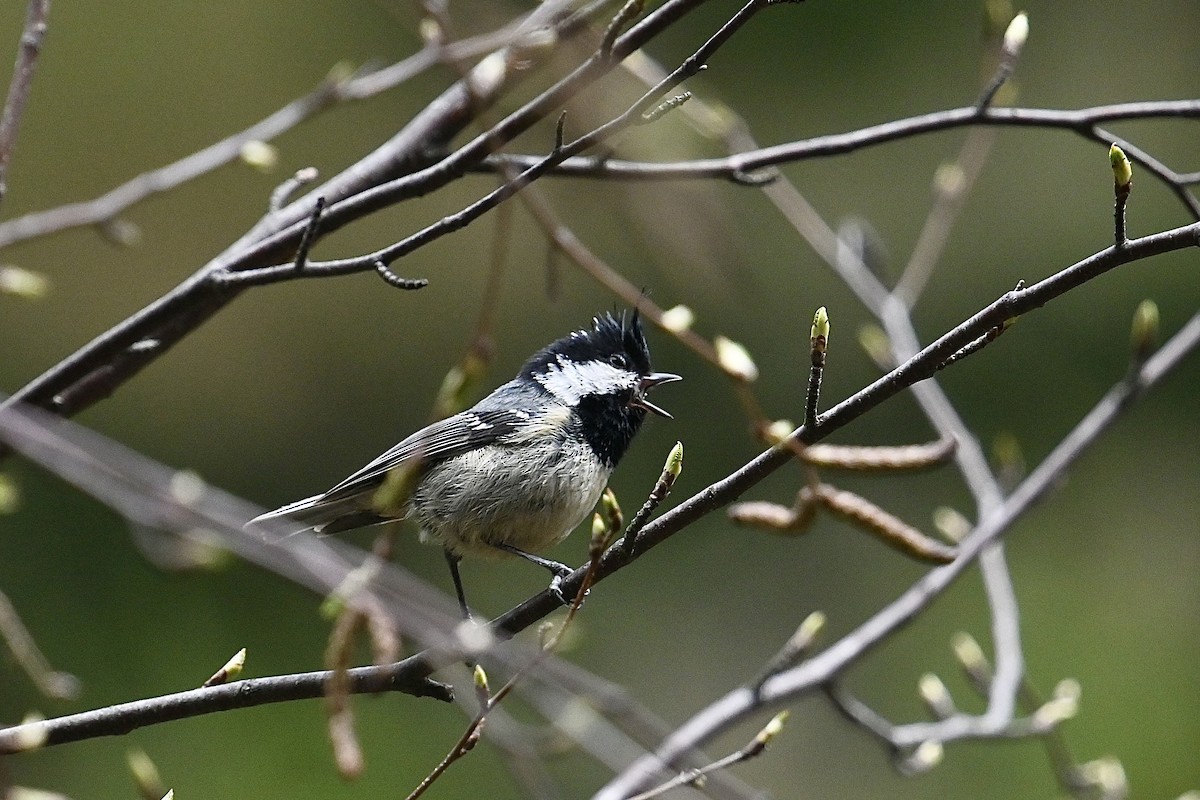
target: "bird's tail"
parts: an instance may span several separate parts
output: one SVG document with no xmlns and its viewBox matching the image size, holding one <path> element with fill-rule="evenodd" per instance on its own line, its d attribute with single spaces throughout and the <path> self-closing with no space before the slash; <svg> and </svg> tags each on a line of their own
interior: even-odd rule
<svg viewBox="0 0 1200 800">
<path fill-rule="evenodd" d="M 369 509 L 363 509 L 362 497 L 354 496 L 333 500 L 322 494 L 302 499 L 256 517 L 246 524 L 247 528 L 271 528 L 287 535 L 313 529 L 317 534 L 330 534 L 381 523 L 390 520 Z"/>
</svg>

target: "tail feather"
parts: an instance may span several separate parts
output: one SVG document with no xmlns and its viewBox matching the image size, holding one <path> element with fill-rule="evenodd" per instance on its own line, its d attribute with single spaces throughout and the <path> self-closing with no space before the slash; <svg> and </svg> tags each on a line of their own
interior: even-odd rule
<svg viewBox="0 0 1200 800">
<path fill-rule="evenodd" d="M 246 528 L 270 524 L 276 526 L 289 524 L 295 527 L 294 533 L 311 529 L 318 533 L 334 533 L 382 523 L 390 520 L 362 506 L 362 497 L 351 497 L 330 501 L 322 493 L 286 505 L 256 517 L 246 524 Z"/>
</svg>

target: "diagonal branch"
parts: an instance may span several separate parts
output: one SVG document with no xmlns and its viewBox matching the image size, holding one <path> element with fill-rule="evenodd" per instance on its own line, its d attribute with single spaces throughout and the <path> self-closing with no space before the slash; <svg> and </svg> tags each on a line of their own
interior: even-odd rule
<svg viewBox="0 0 1200 800">
<path fill-rule="evenodd" d="M 822 687 L 915 616 L 956 579 L 1032 505 L 1054 487 L 1069 466 L 1121 415 L 1131 401 L 1171 372 L 1181 360 L 1200 345 L 1200 314 L 1196 315 L 1129 379 L 1116 384 L 990 517 L 984 519 L 961 545 L 959 560 L 928 572 L 902 595 L 826 650 L 793 668 L 767 679 L 757 693 L 747 687 L 736 689 L 694 715 L 661 744 L 656 753 L 637 761 L 595 795 L 601 800 L 619 800 L 643 788 L 662 766 L 672 764 L 679 752 L 699 746 L 720 731 L 760 710 L 764 706 L 775 706 Z M 982 735 L 1005 728 L 984 717 L 956 717 L 957 738 Z M 923 730 L 909 726 L 908 732 L 917 742 Z"/>
<path fill-rule="evenodd" d="M 388 142 L 323 185 L 272 214 L 176 288 L 101 335 L 17 391 L 7 402 L 26 402 L 65 415 L 76 413 L 105 397 L 218 312 L 240 292 L 239 287 L 223 287 L 215 277 L 233 270 L 263 267 L 287 258 L 299 243 L 316 196 L 325 196 L 331 204 L 321 221 L 324 235 L 390 202 L 434 190 L 459 177 L 468 166 L 527 128 L 613 68 L 611 59 L 594 56 L 505 119 L 432 167 L 414 172 L 432 149 L 447 143 L 502 94 L 512 81 L 529 70 L 497 69 L 515 54 L 498 50 L 439 96 Z M 705 0 L 667 0 L 614 42 L 614 54 L 624 56 L 646 43 Z M 555 22 L 558 33 L 578 31 L 584 23 L 576 16 Z M 412 180 L 400 179 L 382 193 L 369 187 L 388 187 L 388 178 L 412 172 Z M 559 5 L 546 3 L 539 10 Z"/>
<path fill-rule="evenodd" d="M 7 174 L 19 127 L 29 95 L 32 79 L 46 30 L 50 0 L 29 0 L 26 19 L 22 33 L 8 93 L 0 118 L 0 203 L 7 195 Z"/>
</svg>

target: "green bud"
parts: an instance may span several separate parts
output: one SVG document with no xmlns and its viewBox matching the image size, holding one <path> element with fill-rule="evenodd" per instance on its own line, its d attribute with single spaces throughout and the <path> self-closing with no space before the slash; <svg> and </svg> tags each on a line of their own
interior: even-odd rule
<svg viewBox="0 0 1200 800">
<path fill-rule="evenodd" d="M 824 352 L 827 346 L 828 340 L 830 333 L 830 326 L 829 319 L 826 307 L 822 306 L 815 312 L 810 334 L 810 341 L 812 349 L 816 351 Z"/>
<path fill-rule="evenodd" d="M 162 797 L 164 792 L 163 783 L 156 765 L 144 751 L 137 747 L 128 751 L 126 755 L 128 767 L 131 773 L 139 794 L 143 797 L 149 799 Z"/>
<path fill-rule="evenodd" d="M 440 417 L 448 417 L 462 410 L 471 404 L 486 374 L 486 363 L 479 350 L 473 349 L 464 356 L 462 360 L 448 371 L 444 378 L 434 402 L 434 413 Z"/>
<path fill-rule="evenodd" d="M 445 33 L 440 23 L 435 19 L 431 17 L 424 17 L 419 21 L 418 31 L 421 38 L 426 44 L 440 44 L 444 42 L 446 38 Z"/>
<path fill-rule="evenodd" d="M 858 335 L 859 344 L 880 370 L 889 370 L 895 365 L 889 336 L 878 325 L 868 324 L 859 328 Z"/>
<path fill-rule="evenodd" d="M 990 671 L 990 666 L 979 643 L 969 634 L 965 632 L 960 632 L 955 634 L 952 640 L 952 647 L 956 657 L 960 663 L 968 673 L 972 673 Z"/>
<path fill-rule="evenodd" d="M 937 766 L 944 759 L 944 745 L 939 740 L 929 739 L 920 744 L 905 761 L 902 767 L 907 774 L 915 774 L 925 772 Z"/>
<path fill-rule="evenodd" d="M 20 491 L 16 483 L 6 474 L 0 472 L 0 515 L 13 513 L 20 507 Z"/>
<path fill-rule="evenodd" d="M 662 314 L 661 321 L 662 326 L 667 330 L 673 333 L 681 333 L 690 329 L 694 322 L 695 316 L 693 311 L 688 307 L 684 305 L 677 305 L 672 308 L 667 310 Z"/>
<path fill-rule="evenodd" d="M 246 648 L 242 648 L 236 653 L 212 676 L 202 685 L 205 687 L 220 685 L 235 679 L 240 675 L 244 668 L 247 652 Z"/>
<path fill-rule="evenodd" d="M 1114 143 L 1111 145 L 1109 153 L 1111 166 L 1113 171 L 1115 185 L 1118 189 L 1127 187 L 1131 184 L 1132 176 L 1132 170 L 1131 165 L 1126 155 L 1121 148 Z"/>
<path fill-rule="evenodd" d="M 796 426 L 791 420 L 785 419 L 780 419 L 772 422 L 765 427 L 763 431 L 763 435 L 768 443 L 773 446 L 782 443 L 795 430 Z"/>
<path fill-rule="evenodd" d="M 935 170 L 933 182 L 935 191 L 946 198 L 954 198 L 960 195 L 966 186 L 966 177 L 963 169 L 958 163 L 943 163 Z"/>
<path fill-rule="evenodd" d="M 1159 309 L 1154 301 L 1147 299 L 1141 302 L 1136 308 L 1131 327 L 1131 348 L 1135 357 L 1141 360 L 1148 356 L 1154 349 L 1157 343 L 1159 328 Z"/>
<path fill-rule="evenodd" d="M 608 529 L 603 517 L 598 512 L 593 514 L 592 527 L 592 531 L 591 535 L 593 540 L 602 539 L 608 535 Z"/>
<path fill-rule="evenodd" d="M 13 744 L 13 749 L 17 751 L 29 751 L 38 749 L 45 745 L 49 737 L 49 731 L 44 724 L 38 724 L 45 722 L 45 717 L 37 711 L 30 711 L 20 721 L 21 730 Z"/>
<path fill-rule="evenodd" d="M 1017 55 L 1027 40 L 1029 29 L 1028 15 L 1024 12 L 1019 12 L 1011 21 L 1005 31 L 1003 39 L 1003 50 L 1011 57 Z"/>
<path fill-rule="evenodd" d="M 32 300 L 40 299 L 46 295 L 50 287 L 50 281 L 41 274 L 10 265 L 0 267 L 0 294 L 7 294 L 21 299 Z"/>
<path fill-rule="evenodd" d="M 488 692 L 489 688 L 488 683 L 488 679 L 485 671 L 482 666 L 477 664 L 474 668 L 473 674 L 473 678 L 475 686 L 484 692 Z"/>
<path fill-rule="evenodd" d="M 682 470 L 683 456 L 684 452 L 682 443 L 678 440 L 671 450 L 666 460 L 663 471 L 671 476 L 672 482 L 678 478 Z"/>
<path fill-rule="evenodd" d="M 758 376 L 758 370 L 746 347 L 723 336 L 718 336 L 713 340 L 719 366 L 732 378 L 748 383 L 754 382 Z"/>
<path fill-rule="evenodd" d="M 943 719 L 954 712 L 954 704 L 948 689 L 940 677 L 933 673 L 925 673 L 918 681 L 918 691 L 922 699 L 935 716 Z"/>
<path fill-rule="evenodd" d="M 262 140 L 249 140 L 242 145 L 239 154 L 242 161 L 249 166 L 261 172 L 266 173 L 273 171 L 279 162 L 279 153 L 276 147 Z"/>
<path fill-rule="evenodd" d="M 934 527 L 950 542 L 957 544 L 969 533 L 972 528 L 970 521 L 961 513 L 954 508 L 943 506 L 935 509 L 933 513 L 933 519 Z"/>
<path fill-rule="evenodd" d="M 811 647 L 826 625 L 827 617 L 824 612 L 818 610 L 812 612 L 805 618 L 797 629 L 790 641 L 791 645 L 802 651 Z"/>
<path fill-rule="evenodd" d="M 614 531 L 623 527 L 624 520 L 623 513 L 615 494 L 610 487 L 607 486 L 601 497 L 601 507 L 609 528 Z"/>
<path fill-rule="evenodd" d="M 771 741 L 778 736 L 781 731 L 784 724 L 789 716 L 789 712 L 785 710 L 775 715 L 758 733 L 755 738 L 756 743 L 764 747 L 770 744 Z"/>
<path fill-rule="evenodd" d="M 1105 797 L 1128 797 L 1128 782 L 1126 774 L 1120 761 L 1113 757 L 1104 757 L 1080 765 L 1079 772 L 1087 783 L 1100 789 Z"/>
</svg>

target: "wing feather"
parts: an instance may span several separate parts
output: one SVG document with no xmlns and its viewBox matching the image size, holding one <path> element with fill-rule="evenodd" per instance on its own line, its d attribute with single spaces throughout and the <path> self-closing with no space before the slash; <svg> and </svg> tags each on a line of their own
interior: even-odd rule
<svg viewBox="0 0 1200 800">
<path fill-rule="evenodd" d="M 509 409 L 482 410 L 472 409 L 436 422 L 412 434 L 336 485 L 321 497 L 322 502 L 331 502 L 377 488 L 390 470 L 415 461 L 430 463 L 447 459 L 494 442 L 529 424 L 529 415 L 522 411 Z"/>
</svg>

